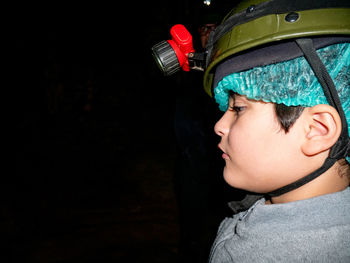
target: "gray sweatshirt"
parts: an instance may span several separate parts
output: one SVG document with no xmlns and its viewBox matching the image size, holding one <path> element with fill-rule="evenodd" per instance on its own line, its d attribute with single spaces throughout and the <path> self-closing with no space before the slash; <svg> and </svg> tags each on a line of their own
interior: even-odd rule
<svg viewBox="0 0 350 263">
<path fill-rule="evenodd" d="M 216 239 L 212 247 L 209 263 L 238 262 L 311 262 L 343 262 L 350 263 L 350 190 L 349 186 L 346 190 L 305 200 L 281 204 L 265 205 L 265 199 L 261 199 L 246 211 L 235 215 L 231 218 L 226 218 L 220 225 Z"/>
</svg>

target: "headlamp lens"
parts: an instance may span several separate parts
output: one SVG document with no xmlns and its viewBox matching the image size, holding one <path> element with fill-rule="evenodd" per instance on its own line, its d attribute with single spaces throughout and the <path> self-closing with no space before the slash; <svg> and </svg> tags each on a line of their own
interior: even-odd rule
<svg viewBox="0 0 350 263">
<path fill-rule="evenodd" d="M 152 54 L 158 66 L 165 76 L 167 76 L 171 75 L 180 70 L 180 64 L 174 50 L 169 43 L 169 42 L 164 40 L 160 42 L 152 47 Z"/>
</svg>

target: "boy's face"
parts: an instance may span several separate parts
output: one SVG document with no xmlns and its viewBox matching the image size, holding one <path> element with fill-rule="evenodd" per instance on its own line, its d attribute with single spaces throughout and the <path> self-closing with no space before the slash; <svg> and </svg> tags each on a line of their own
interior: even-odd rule
<svg viewBox="0 0 350 263">
<path fill-rule="evenodd" d="M 267 103 L 249 100 L 243 96 L 236 95 L 229 101 L 229 108 L 215 126 L 215 131 L 221 138 L 219 148 L 224 152 L 222 156 L 226 163 L 224 170 L 224 177 L 227 183 L 236 188 L 262 193 L 271 191 L 294 181 L 305 172 L 303 165 L 303 156 L 300 152 L 300 140 L 304 133 L 302 129 L 302 125 L 298 125 L 299 118 L 287 134 L 281 128 L 275 113 L 275 105 L 271 103 Z"/>
</svg>

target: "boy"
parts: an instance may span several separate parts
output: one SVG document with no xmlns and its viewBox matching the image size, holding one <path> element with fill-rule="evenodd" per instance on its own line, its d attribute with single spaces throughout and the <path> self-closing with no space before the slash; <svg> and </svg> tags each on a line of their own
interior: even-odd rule
<svg viewBox="0 0 350 263">
<path fill-rule="evenodd" d="M 212 249 L 209 262 L 350 262 L 350 142 L 349 136 L 350 114 L 350 21 L 349 4 L 344 1 L 294 1 L 272 0 L 268 1 L 247 1 L 242 3 L 231 12 L 211 35 L 208 43 L 207 68 L 204 78 L 205 90 L 214 96 L 224 114 L 215 126 L 215 132 L 222 138 L 219 144 L 225 164 L 223 175 L 228 185 L 262 195 L 249 195 L 241 203 L 231 204 L 235 214 L 222 222 Z"/>
</svg>

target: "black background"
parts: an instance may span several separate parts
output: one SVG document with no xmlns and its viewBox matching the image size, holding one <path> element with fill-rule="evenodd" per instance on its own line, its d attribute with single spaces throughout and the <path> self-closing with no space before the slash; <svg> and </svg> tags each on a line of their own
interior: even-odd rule
<svg viewBox="0 0 350 263">
<path fill-rule="evenodd" d="M 178 152 L 174 130 L 174 115 L 177 97 L 185 92 L 179 87 L 179 76 L 163 77 L 151 57 L 151 47 L 158 42 L 169 37 L 169 28 L 177 23 L 185 24 L 196 39 L 203 14 L 214 12 L 225 14 L 233 5 L 232 1 L 215 1 L 209 10 L 201 1 L 182 0 L 178 1 L 150 1 L 146 2 L 120 1 L 103 4 L 72 4 L 59 2 L 46 5 L 13 7 L 10 22 L 15 49 L 10 60 L 14 62 L 13 90 L 15 95 L 14 105 L 16 110 L 14 142 L 16 155 L 16 175 L 4 173 L 5 180 L 1 190 L 2 206 L 1 234 L 5 239 L 5 258 L 11 262 L 186 262 L 181 248 L 183 240 L 180 216 L 181 204 L 177 196 L 175 172 Z M 205 228 L 203 235 L 207 235 L 203 255 L 207 255 L 220 220 L 228 213 L 225 202 L 237 193 L 224 184 L 220 168 L 199 188 L 210 189 L 209 213 L 197 213 L 197 217 L 203 217 L 212 228 Z M 206 107 L 215 109 L 213 115 L 208 120 L 208 129 L 212 131 L 219 114 L 213 101 L 208 97 Z M 207 96 L 198 82 L 199 89 L 192 93 Z M 221 155 L 214 146 L 207 150 L 215 155 Z M 189 200 L 197 194 L 195 189 L 186 194 Z"/>
</svg>

